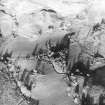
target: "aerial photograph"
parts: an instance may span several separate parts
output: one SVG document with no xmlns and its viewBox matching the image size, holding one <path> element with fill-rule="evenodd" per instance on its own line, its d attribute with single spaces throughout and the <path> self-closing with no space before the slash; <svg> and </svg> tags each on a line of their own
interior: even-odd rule
<svg viewBox="0 0 105 105">
<path fill-rule="evenodd" d="M 0 105 L 105 105 L 105 0 L 0 0 Z"/>
</svg>

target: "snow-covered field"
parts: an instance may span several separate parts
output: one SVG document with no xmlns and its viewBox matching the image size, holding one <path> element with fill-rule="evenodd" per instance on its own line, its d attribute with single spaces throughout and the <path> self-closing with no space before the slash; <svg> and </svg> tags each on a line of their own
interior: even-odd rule
<svg viewBox="0 0 105 105">
<path fill-rule="evenodd" d="M 35 35 L 37 36 L 38 33 L 37 32 L 41 30 L 39 29 L 43 29 L 45 32 L 48 24 L 52 25 L 52 17 L 49 17 L 49 15 L 45 16 L 45 20 L 44 18 L 39 11 L 44 8 L 46 9 L 48 8 L 53 10 L 57 12 L 57 16 L 67 18 L 74 18 L 77 16 L 79 16 L 89 24 L 93 24 L 97 22 L 101 21 L 102 18 L 105 17 L 105 8 L 104 10 L 105 1 L 103 0 L 100 1 L 100 0 L 63 0 L 37 0 L 1 0 L 0 10 L 6 10 L 4 14 L 2 11 L 0 13 L 0 23 L 1 31 L 4 36 L 10 35 L 13 31 L 14 32 L 22 36 L 31 37 L 35 39 L 36 39 Z M 16 21 L 19 24 L 17 25 L 16 26 Z M 56 23 L 55 25 L 57 25 Z"/>
<path fill-rule="evenodd" d="M 60 42 L 63 37 L 67 34 L 71 32 L 76 32 L 76 37 L 80 44 L 88 49 L 90 56 L 94 53 L 90 50 L 96 51 L 97 50 L 104 58 L 105 56 L 105 35 L 104 37 L 105 31 L 105 0 L 0 0 L 0 57 L 6 53 L 6 52 L 11 53 L 12 51 L 12 56 L 14 59 L 20 57 L 26 57 L 27 55 L 32 56 L 33 51 L 34 51 L 36 47 L 36 45 L 38 50 L 47 50 L 46 48 L 46 44 L 49 40 L 54 41 L 56 42 L 54 43 Z M 38 81 L 37 86 L 32 91 L 32 97 L 36 99 L 37 98 L 40 100 L 39 105 L 73 105 L 72 98 L 68 96 L 67 96 L 66 92 L 67 86 L 66 82 L 63 80 L 61 75 L 56 74 L 56 73 L 51 71 L 51 74 L 46 75 L 44 78 L 40 78 Z M 17 65 L 21 65 L 22 69 L 34 69 L 36 65 L 35 59 L 31 62 L 31 61 L 27 62 L 27 60 L 18 60 Z M 101 31 L 96 31 L 96 33 L 92 33 L 92 29 L 97 23 L 101 23 Z M 40 66 L 43 71 L 46 67 L 44 67 L 45 65 L 43 64 L 44 66 Z M 75 37 L 71 41 L 71 42 L 75 41 Z M 104 22 L 102 23 L 102 18 Z M 90 35 L 92 37 L 87 37 Z"/>
</svg>

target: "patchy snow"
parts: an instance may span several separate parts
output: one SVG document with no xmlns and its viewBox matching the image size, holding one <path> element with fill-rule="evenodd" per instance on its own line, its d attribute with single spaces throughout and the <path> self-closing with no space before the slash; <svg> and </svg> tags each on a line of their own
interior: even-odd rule
<svg viewBox="0 0 105 105">
<path fill-rule="evenodd" d="M 5 5 L 4 6 L 3 8 L 0 4 L 0 9 L 4 9 L 8 14 L 6 15 L 16 16 L 17 21 L 19 24 L 18 28 L 17 25 L 16 27 L 12 16 L 11 19 L 4 19 L 4 21 L 0 22 L 0 24 L 1 30 L 4 36 L 8 36 L 7 35 L 12 33 L 12 31 L 16 31 L 16 34 L 18 34 L 22 36 L 26 36 L 28 38 L 32 37 L 31 38 L 33 39 L 37 37 L 34 37 L 34 34 L 38 34 L 36 33 L 40 30 L 36 28 L 38 27 L 37 26 L 44 31 L 46 31 L 49 24 L 50 25 L 55 25 L 55 27 L 58 23 L 54 21 L 51 20 L 54 19 L 54 15 L 53 17 L 48 14 L 44 17 L 42 14 L 44 15 L 44 13 L 39 14 L 41 13 L 39 11 L 42 9 L 47 8 L 55 10 L 57 12 L 57 16 L 61 17 L 70 18 L 75 17 L 78 15 L 80 19 L 85 20 L 86 24 L 93 24 L 97 22 L 101 21 L 102 18 L 105 17 L 105 9 L 104 4 L 105 6 L 105 1 L 103 0 L 99 1 L 101 0 L 65 0 L 29 0 L 1 0 L 1 4 Z M 36 15 L 35 16 L 31 17 L 32 14 Z M 10 22 L 10 20 L 12 21 L 14 22 Z M 14 27 L 14 29 L 12 28 L 10 27 Z M 34 28 L 34 29 L 32 28 L 33 26 Z M 58 19 L 57 21 L 59 21 Z M 7 28 L 8 26 L 8 30 Z M 34 30 L 36 31 L 33 31 Z"/>
</svg>

